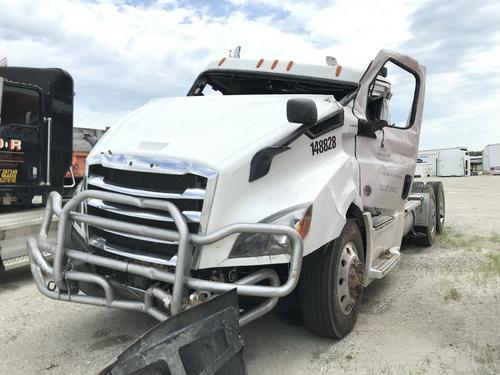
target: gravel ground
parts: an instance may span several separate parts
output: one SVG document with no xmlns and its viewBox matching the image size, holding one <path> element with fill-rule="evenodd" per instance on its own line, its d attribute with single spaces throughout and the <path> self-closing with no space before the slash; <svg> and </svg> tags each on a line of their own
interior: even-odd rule
<svg viewBox="0 0 500 375">
<path fill-rule="evenodd" d="M 477 177 L 444 179 L 447 203 L 447 230 L 432 248 L 419 248 L 409 245 L 404 246 L 402 260 L 396 269 L 382 280 L 372 283 L 365 291 L 363 304 L 355 330 L 340 342 L 315 337 L 301 323 L 296 310 L 281 309 L 241 329 L 245 344 L 244 351 L 249 374 L 500 374 L 500 177 L 478 176 Z M 147 316 L 135 313 L 53 301 L 38 294 L 27 269 L 0 275 L 0 374 L 27 374 L 36 373 L 59 374 L 82 374 L 95 373 L 156 321 Z"/>
</svg>

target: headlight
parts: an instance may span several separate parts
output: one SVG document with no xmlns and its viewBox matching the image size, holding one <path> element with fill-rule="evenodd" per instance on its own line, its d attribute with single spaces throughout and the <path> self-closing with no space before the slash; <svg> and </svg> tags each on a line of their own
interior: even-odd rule
<svg viewBox="0 0 500 375">
<path fill-rule="evenodd" d="M 290 241 L 286 235 L 276 234 L 244 233 L 239 235 L 230 253 L 229 258 L 235 258 L 259 256 L 285 254 L 291 254 L 291 246 Z M 277 213 L 261 221 L 261 223 L 266 223 L 283 225 L 292 227 L 296 229 L 303 239 L 306 237 L 309 230 L 312 217 L 312 205 L 308 204 L 291 208 Z"/>
</svg>

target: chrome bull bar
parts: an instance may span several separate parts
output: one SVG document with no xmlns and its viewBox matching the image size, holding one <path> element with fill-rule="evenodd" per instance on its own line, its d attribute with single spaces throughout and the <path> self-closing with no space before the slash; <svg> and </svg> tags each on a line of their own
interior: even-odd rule
<svg viewBox="0 0 500 375">
<path fill-rule="evenodd" d="M 87 190 L 76 195 L 63 206 L 61 196 L 55 192 L 50 193 L 38 240 L 30 238 L 28 243 L 31 271 L 38 289 L 42 294 L 50 298 L 87 304 L 143 311 L 162 321 L 181 312 L 183 298 L 187 289 L 204 291 L 219 294 L 236 288 L 238 295 L 268 298 L 264 303 L 240 316 L 240 324 L 243 325 L 263 315 L 275 307 L 279 298 L 291 294 L 298 282 L 302 263 L 303 245 L 300 235 L 291 227 L 271 224 L 240 223 L 229 225 L 209 234 L 190 234 L 184 217 L 176 206 L 171 202 L 137 197 L 102 191 Z M 194 246 L 211 244 L 237 233 L 255 233 L 278 234 L 287 236 L 292 244 L 288 279 L 281 285 L 277 272 L 270 268 L 263 268 L 233 283 L 220 282 L 192 277 L 190 272 Z M 129 260 L 117 260 L 69 248 L 70 234 L 74 222 L 95 226 L 105 229 L 167 241 L 178 242 L 177 261 L 174 273 L 151 266 L 133 263 Z M 162 210 L 171 216 L 178 231 L 150 227 L 76 212 L 75 210 L 87 199 L 100 199 L 105 201 L 148 209 Z M 143 302 L 123 299 L 117 301 L 112 284 L 104 277 L 94 273 L 71 270 L 71 261 L 76 261 L 121 271 L 172 285 L 172 295 L 157 286 L 150 287 L 146 292 Z M 73 290 L 68 285 L 68 281 L 85 282 L 97 285 L 104 291 L 104 297 L 88 295 Z M 52 219 L 54 215 L 59 217 L 56 248 L 49 244 L 47 239 Z M 154 306 L 155 298 L 163 302 L 169 313 L 168 314 Z M 41 250 L 54 253 L 53 264 L 50 265 Z M 264 280 L 269 280 L 269 285 L 255 285 Z M 47 284 L 45 277 L 51 279 Z"/>
</svg>

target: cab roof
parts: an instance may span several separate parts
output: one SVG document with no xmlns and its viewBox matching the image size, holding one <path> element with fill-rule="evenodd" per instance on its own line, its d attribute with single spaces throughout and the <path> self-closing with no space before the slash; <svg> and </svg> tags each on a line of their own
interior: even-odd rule
<svg viewBox="0 0 500 375">
<path fill-rule="evenodd" d="M 293 76 L 300 76 L 346 82 L 358 84 L 364 71 L 349 68 L 338 65 L 316 65 L 295 63 L 294 61 L 288 61 L 265 59 L 245 59 L 226 57 L 208 64 L 204 71 L 227 71 L 237 71 L 258 72 L 272 74 L 281 74 Z"/>
</svg>

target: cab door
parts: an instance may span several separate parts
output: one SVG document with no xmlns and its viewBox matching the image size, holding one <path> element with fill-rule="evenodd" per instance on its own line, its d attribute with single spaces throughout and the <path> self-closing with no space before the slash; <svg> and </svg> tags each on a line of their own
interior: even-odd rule
<svg viewBox="0 0 500 375">
<path fill-rule="evenodd" d="M 360 172 L 360 194 L 365 208 L 379 208 L 393 210 L 402 210 L 410 190 L 417 158 L 424 99 L 425 79 L 425 68 L 412 58 L 387 50 L 381 50 L 366 70 L 360 81 L 359 89 L 353 105 L 353 112 L 358 119 L 358 133 L 356 139 L 356 156 L 359 162 Z"/>
<path fill-rule="evenodd" d="M 2 94 L 2 107 L 0 115 L 0 189 L 4 192 L 9 192 L 10 204 L 16 204 L 25 200 L 18 196 L 14 189 L 23 187 L 28 188 L 39 185 L 41 180 L 41 162 L 43 155 L 43 148 L 41 142 L 41 94 L 39 89 L 33 86 L 4 80 Z M 3 197 L 2 202 L 8 198 Z"/>
</svg>

